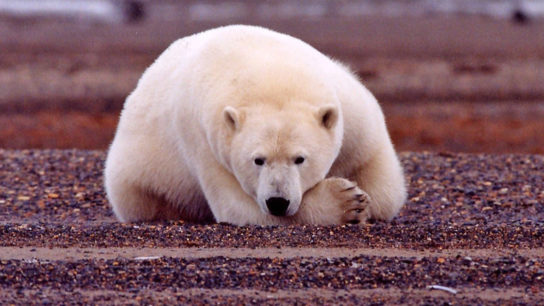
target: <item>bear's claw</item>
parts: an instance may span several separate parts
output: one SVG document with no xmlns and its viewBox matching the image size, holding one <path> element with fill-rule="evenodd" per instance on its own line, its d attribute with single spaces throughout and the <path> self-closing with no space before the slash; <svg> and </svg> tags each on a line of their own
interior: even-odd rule
<svg viewBox="0 0 544 306">
<path fill-rule="evenodd" d="M 357 224 L 366 221 L 371 216 L 367 208 L 370 202 L 370 197 L 363 191 L 355 183 L 343 178 L 332 177 L 323 180 L 305 195 L 305 202 L 308 207 L 313 207 L 319 211 L 318 215 L 322 216 L 324 219 L 312 219 L 311 222 L 319 224 Z M 317 215 L 314 212 L 313 216 Z"/>
<path fill-rule="evenodd" d="M 341 192 L 332 195 L 334 198 L 340 201 L 341 208 L 343 212 L 340 222 L 343 223 L 357 224 L 367 220 L 369 218 L 369 214 L 366 209 L 370 201 L 370 197 L 353 182 L 342 178 L 330 178 L 332 184 L 342 186 Z M 334 191 L 337 188 L 331 188 L 331 190 L 334 194 Z"/>
<path fill-rule="evenodd" d="M 369 217 L 368 212 L 366 209 L 370 201 L 370 199 L 368 195 L 360 190 L 357 186 L 356 189 L 360 192 L 353 196 L 351 201 L 348 201 L 344 204 L 346 209 L 344 216 L 342 221 L 352 224 L 357 224 L 363 221 L 366 221 Z M 358 222 L 352 222 L 356 220 Z"/>
</svg>

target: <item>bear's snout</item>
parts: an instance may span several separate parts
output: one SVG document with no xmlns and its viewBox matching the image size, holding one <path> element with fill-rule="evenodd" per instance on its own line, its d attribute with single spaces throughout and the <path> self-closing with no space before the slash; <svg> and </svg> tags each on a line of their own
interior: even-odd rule
<svg viewBox="0 0 544 306">
<path fill-rule="evenodd" d="M 272 197 L 266 200 L 266 204 L 270 213 L 275 216 L 285 216 L 286 214 L 287 209 L 289 205 L 290 201 L 284 198 L 280 197 Z"/>
</svg>

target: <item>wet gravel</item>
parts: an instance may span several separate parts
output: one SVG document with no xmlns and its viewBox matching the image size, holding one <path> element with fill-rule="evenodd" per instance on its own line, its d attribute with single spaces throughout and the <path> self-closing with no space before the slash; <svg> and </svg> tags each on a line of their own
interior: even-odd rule
<svg viewBox="0 0 544 306">
<path fill-rule="evenodd" d="M 326 227 L 307 225 L 294 226 L 238 227 L 227 224 L 193 224 L 177 221 L 154 223 L 123 224 L 116 222 L 107 204 L 102 187 L 102 171 L 105 153 L 101 151 L 53 150 L 0 151 L 0 253 L 2 247 L 47 247 L 60 250 L 67 247 L 118 247 L 225 248 L 234 247 L 257 248 L 269 247 L 376 248 L 416 249 L 428 252 L 429 256 L 409 257 L 405 256 L 307 257 L 270 258 L 214 256 L 206 258 L 181 258 L 163 257 L 153 260 L 137 260 L 123 257 L 115 258 L 42 260 L 38 257 L 18 260 L 0 257 L 0 299 L 6 303 L 21 304 L 96 303 L 148 304 L 153 303 L 212 304 L 372 304 L 395 303 L 442 304 L 541 304 L 544 300 L 544 256 L 518 253 L 520 249 L 540 249 L 544 247 L 544 155 L 491 155 L 436 153 L 401 153 L 409 188 L 409 199 L 398 217 L 391 222 Z M 498 249 L 509 251 L 492 256 L 430 255 L 442 249 Z M 456 288 L 458 295 L 426 290 L 427 286 L 435 284 Z M 301 289 L 305 294 L 292 294 Z M 348 290 L 341 294 L 334 294 L 340 290 Z"/>
<path fill-rule="evenodd" d="M 519 286 L 544 285 L 544 259 L 528 259 L 523 257 L 477 258 L 411 258 L 361 256 L 352 258 L 317 259 L 313 258 L 278 259 L 256 258 L 232 259 L 222 257 L 193 259 L 165 258 L 137 261 L 123 259 L 109 260 L 80 260 L 72 262 L 42 262 L 38 260 L 29 263 L 10 260 L 2 260 L 3 272 L 0 276 L 0 283 L 12 283 L 14 289 L 35 289 L 44 286 L 55 289 L 72 290 L 79 288 L 87 289 L 118 290 L 137 290 L 141 287 L 156 290 L 171 288 L 234 289 L 250 289 L 269 290 L 324 288 L 333 289 L 365 289 L 397 287 L 401 289 L 412 288 L 423 288 L 438 282 L 446 286 L 455 287 L 469 282 L 473 286 L 480 287 L 491 286 L 498 288 L 514 285 Z"/>
<path fill-rule="evenodd" d="M 420 290 L 437 283 L 456 288 L 461 292 L 491 287 L 498 291 L 514 286 L 523 288 L 530 293 L 540 293 L 544 284 L 544 259 L 530 259 L 519 256 L 492 258 L 471 258 L 458 256 L 453 258 L 409 258 L 360 256 L 352 258 L 317 259 L 311 258 L 279 259 L 232 259 L 221 257 L 197 259 L 162 258 L 154 260 L 135 261 L 120 258 L 113 260 L 81 260 L 70 262 L 33 260 L 29 262 L 10 260 L 1 260 L 0 286 L 11 289 L 11 298 L 46 289 L 64 293 L 76 290 L 87 292 L 103 292 L 93 297 L 106 297 L 108 292 L 121 292 L 134 298 L 145 298 L 148 293 L 168 290 L 170 298 L 175 298 L 177 293 L 183 302 L 192 302 L 184 291 L 191 288 L 221 290 L 228 289 L 238 290 L 249 289 L 275 293 L 279 290 L 320 289 L 333 291 L 338 290 L 377 289 Z M 241 297 L 231 293 L 232 302 L 218 296 L 215 302 L 230 303 L 239 299 L 245 302 L 259 301 L 258 297 Z M 323 297 L 312 300 L 310 293 L 308 297 L 287 299 L 281 302 L 293 303 L 302 301 L 311 303 L 319 301 L 324 302 Z M 467 300 L 467 296 L 460 296 L 457 301 L 478 302 L 478 296 Z M 214 301 L 213 295 L 208 294 L 197 299 Z M 377 302 L 391 302 L 395 300 L 383 296 Z M 356 302 L 356 297 L 347 295 L 345 302 Z M 529 296 L 527 301 L 536 300 L 536 296 Z M 414 301 L 407 294 L 406 301 Z M 337 297 L 329 301 L 341 302 Z M 438 300 L 428 297 L 433 303 Z M 58 293 L 53 296 L 59 298 Z"/>
</svg>

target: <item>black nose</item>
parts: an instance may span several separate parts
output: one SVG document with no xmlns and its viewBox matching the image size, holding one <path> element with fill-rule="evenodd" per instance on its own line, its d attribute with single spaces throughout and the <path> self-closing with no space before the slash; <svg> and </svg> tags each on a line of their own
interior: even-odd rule
<svg viewBox="0 0 544 306">
<path fill-rule="evenodd" d="M 272 215 L 277 216 L 285 216 L 286 214 L 287 209 L 289 205 L 289 200 L 279 197 L 272 197 L 265 201 L 266 202 L 268 209 Z"/>
</svg>

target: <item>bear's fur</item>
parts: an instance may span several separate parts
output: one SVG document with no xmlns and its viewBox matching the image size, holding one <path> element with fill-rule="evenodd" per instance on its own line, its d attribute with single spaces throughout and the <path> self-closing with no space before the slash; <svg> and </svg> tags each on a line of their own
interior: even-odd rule
<svg viewBox="0 0 544 306">
<path fill-rule="evenodd" d="M 109 200 L 118 219 L 125 222 L 164 219 L 181 219 L 198 222 L 213 221 L 240 224 L 277 224 L 300 223 L 328 224 L 355 223 L 371 218 L 388 220 L 395 216 L 405 201 L 406 193 L 403 172 L 389 137 L 382 112 L 375 98 L 347 69 L 296 38 L 259 27 L 237 25 L 217 28 L 177 40 L 148 68 L 125 103 L 115 137 L 108 153 L 105 170 L 105 186 Z"/>
</svg>

